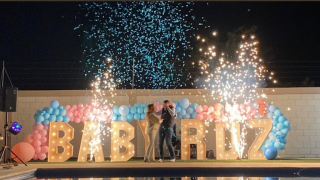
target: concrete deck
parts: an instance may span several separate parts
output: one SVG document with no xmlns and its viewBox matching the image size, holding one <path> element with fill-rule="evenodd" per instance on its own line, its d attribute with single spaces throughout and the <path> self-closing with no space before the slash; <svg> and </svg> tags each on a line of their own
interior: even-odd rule
<svg viewBox="0 0 320 180">
<path fill-rule="evenodd" d="M 161 163 L 157 162 L 152 163 L 136 162 L 116 163 L 118 162 L 110 163 L 45 163 L 31 163 L 26 166 L 19 164 L 19 166 L 15 166 L 11 169 L 3 169 L 1 166 L 0 173 L 0 179 L 12 180 L 19 179 L 26 179 L 30 178 L 35 172 L 38 168 L 45 169 L 68 169 L 72 168 L 87 169 L 101 168 L 110 169 L 125 169 L 142 168 L 140 169 L 149 168 L 153 169 L 160 168 L 221 168 L 257 168 L 316 168 L 320 168 L 320 160 L 319 163 L 290 163 L 268 162 L 178 162 L 174 163 L 168 162 Z M 26 175 L 23 177 L 20 175 Z"/>
</svg>

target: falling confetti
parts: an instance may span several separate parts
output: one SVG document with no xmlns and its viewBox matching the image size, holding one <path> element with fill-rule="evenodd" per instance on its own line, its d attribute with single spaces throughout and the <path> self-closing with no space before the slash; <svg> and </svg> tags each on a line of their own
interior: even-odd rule
<svg viewBox="0 0 320 180">
<path fill-rule="evenodd" d="M 191 31 L 196 30 L 195 26 L 202 24 L 193 23 L 196 19 L 192 14 L 194 2 L 189 2 L 134 1 L 132 2 L 88 2 L 80 5 L 81 11 L 78 19 L 83 19 L 83 23 L 73 29 L 79 31 L 84 35 L 83 52 L 83 57 L 85 65 L 84 71 L 86 76 L 91 75 L 96 76 L 102 73 L 102 68 L 106 65 L 103 59 L 108 58 L 113 58 L 113 75 L 118 88 L 126 89 L 128 88 L 147 89 L 165 89 L 185 86 L 185 83 L 180 81 L 183 75 L 182 70 L 185 65 L 185 58 L 190 57 L 189 51 L 192 47 L 188 39 L 194 35 Z"/>
</svg>

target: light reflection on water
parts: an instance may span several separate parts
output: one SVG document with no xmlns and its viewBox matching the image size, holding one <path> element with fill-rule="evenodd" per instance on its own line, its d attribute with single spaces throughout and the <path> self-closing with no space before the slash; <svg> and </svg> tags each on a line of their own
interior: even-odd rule
<svg viewBox="0 0 320 180">
<path fill-rule="evenodd" d="M 56 178 L 42 179 L 32 179 L 35 180 L 320 180 L 320 177 L 294 177 L 290 178 L 286 177 L 282 178 L 270 177 L 129 177 L 125 178 L 62 178 L 54 179 Z"/>
</svg>

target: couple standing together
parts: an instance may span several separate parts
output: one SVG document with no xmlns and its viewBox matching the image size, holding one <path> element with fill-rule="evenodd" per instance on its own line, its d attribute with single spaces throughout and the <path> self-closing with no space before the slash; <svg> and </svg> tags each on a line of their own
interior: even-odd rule
<svg viewBox="0 0 320 180">
<path fill-rule="evenodd" d="M 159 162 L 163 162 L 164 160 L 163 149 L 164 138 L 166 141 L 167 147 L 168 147 L 171 159 L 170 162 L 175 162 L 176 160 L 172 143 L 174 120 L 176 116 L 175 110 L 173 106 L 171 105 L 169 100 L 165 100 L 163 103 L 163 107 L 160 111 L 156 112 L 155 109 L 154 104 L 149 104 L 147 107 L 147 111 L 146 115 L 147 123 L 146 127 L 145 132 L 148 137 L 149 144 L 147 150 L 146 154 L 144 157 L 144 161 L 147 162 L 153 162 L 152 153 L 153 151 L 155 138 L 158 130 L 159 128 L 159 149 L 160 157 Z M 161 114 L 161 119 L 160 119 L 156 116 L 160 116 Z M 159 127 L 160 124 L 160 129 Z"/>
</svg>

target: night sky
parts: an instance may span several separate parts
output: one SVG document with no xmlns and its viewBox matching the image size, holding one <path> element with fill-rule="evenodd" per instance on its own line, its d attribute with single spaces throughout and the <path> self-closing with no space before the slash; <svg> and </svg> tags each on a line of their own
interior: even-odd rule
<svg viewBox="0 0 320 180">
<path fill-rule="evenodd" d="M 74 27 L 79 23 L 79 19 L 74 20 L 79 10 L 78 2 L 0 2 L 0 60 L 6 62 L 6 69 L 13 84 L 21 90 L 70 89 L 87 89 L 91 80 L 85 77 L 83 72 L 84 64 L 79 62 L 82 57 L 81 45 L 83 41 L 82 37 L 74 31 Z M 271 64 L 271 71 L 275 72 L 275 77 L 283 84 L 289 83 L 296 84 L 300 83 L 307 77 L 314 81 L 316 86 L 320 86 L 320 78 L 318 74 L 320 66 L 320 2 L 196 2 L 194 12 L 199 17 L 204 17 L 213 30 L 217 30 L 222 39 L 226 39 L 227 33 L 241 26 L 258 26 L 257 36 L 260 42 L 260 48 L 273 48 L 274 59 L 264 59 Z"/>
</svg>

